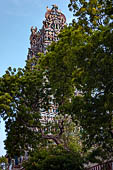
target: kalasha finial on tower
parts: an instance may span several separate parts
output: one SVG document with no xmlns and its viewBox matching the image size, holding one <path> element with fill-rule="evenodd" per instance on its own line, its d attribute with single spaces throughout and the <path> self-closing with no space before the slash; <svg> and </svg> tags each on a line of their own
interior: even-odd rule
<svg viewBox="0 0 113 170">
<path fill-rule="evenodd" d="M 58 7 L 55 3 L 54 5 L 52 5 L 54 9 L 58 9 Z"/>
</svg>

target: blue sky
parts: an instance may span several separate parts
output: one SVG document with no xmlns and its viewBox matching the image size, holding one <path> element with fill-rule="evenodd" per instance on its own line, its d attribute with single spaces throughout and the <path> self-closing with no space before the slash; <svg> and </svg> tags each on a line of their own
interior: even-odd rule
<svg viewBox="0 0 113 170">
<path fill-rule="evenodd" d="M 56 4 L 58 5 L 60 10 L 64 13 L 67 19 L 67 23 L 71 22 L 72 18 L 72 14 L 68 9 L 69 0 L 2 0 L 0 4 L 0 76 L 2 76 L 5 72 L 5 71 L 9 66 L 18 68 L 19 67 L 24 67 L 25 65 L 25 61 L 27 57 L 28 49 L 30 46 L 29 39 L 31 26 L 36 26 L 39 30 L 42 26 L 42 22 L 44 19 L 45 14 L 47 5 L 50 9 L 52 4 Z M 5 154 L 4 146 L 3 141 L 5 138 L 4 124 L 3 120 L 0 124 L 0 156 Z"/>
</svg>

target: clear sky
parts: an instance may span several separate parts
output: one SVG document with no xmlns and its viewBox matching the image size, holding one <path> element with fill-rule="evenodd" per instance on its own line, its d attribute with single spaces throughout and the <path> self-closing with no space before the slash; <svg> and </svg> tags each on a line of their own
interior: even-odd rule
<svg viewBox="0 0 113 170">
<path fill-rule="evenodd" d="M 0 3 L 0 76 L 2 76 L 5 72 L 5 71 L 9 66 L 18 68 L 19 67 L 24 67 L 25 65 L 25 61 L 27 57 L 28 49 L 30 46 L 29 39 L 31 26 L 36 26 L 39 30 L 42 26 L 42 22 L 44 19 L 47 5 L 50 9 L 52 7 L 50 6 L 54 4 L 58 5 L 59 9 L 64 13 L 67 19 L 67 23 L 71 22 L 72 18 L 72 14 L 69 10 L 68 8 L 69 0 L 2 0 Z M 4 146 L 3 141 L 5 138 L 4 124 L 3 120 L 0 124 L 0 156 L 5 154 Z"/>
</svg>

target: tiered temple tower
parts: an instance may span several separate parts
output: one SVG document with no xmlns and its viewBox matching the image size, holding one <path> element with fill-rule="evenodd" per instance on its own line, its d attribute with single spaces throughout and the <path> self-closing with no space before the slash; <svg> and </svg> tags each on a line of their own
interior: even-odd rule
<svg viewBox="0 0 113 170">
<path fill-rule="evenodd" d="M 30 47 L 29 49 L 27 58 L 28 60 L 32 58 L 32 57 L 36 57 L 38 59 L 39 56 L 38 53 L 42 52 L 45 54 L 47 50 L 47 48 L 51 43 L 53 41 L 58 41 L 58 35 L 62 29 L 63 29 L 66 24 L 66 18 L 64 14 L 59 10 L 58 11 L 58 6 L 54 5 L 53 4 L 51 9 L 50 10 L 47 6 L 47 10 L 45 14 L 45 19 L 43 22 L 43 24 L 42 29 L 41 29 L 38 31 L 36 26 L 35 28 L 31 27 L 30 43 Z M 45 123 L 49 121 L 53 121 L 55 116 L 57 113 L 57 107 L 52 104 L 51 103 L 51 107 L 48 111 L 48 113 L 44 111 L 45 112 L 41 111 L 42 118 L 40 120 L 43 125 L 45 125 Z M 13 167 L 11 163 L 9 166 L 10 169 L 12 166 L 12 170 L 18 170 L 22 169 L 21 165 L 19 165 L 18 158 L 14 161 L 16 162 L 17 160 L 17 166 L 15 163 Z M 26 155 L 24 159 L 27 159 Z M 45 129 L 44 129 L 45 131 L 47 130 Z M 26 151 L 26 153 L 25 156 L 27 153 Z"/>
<path fill-rule="evenodd" d="M 49 9 L 47 6 L 47 12 L 45 14 L 45 21 L 44 19 L 42 28 L 38 31 L 36 26 L 35 28 L 31 27 L 30 43 L 31 47 L 29 49 L 27 58 L 28 60 L 35 56 L 36 57 L 38 58 L 38 53 L 43 52 L 45 54 L 47 50 L 48 45 L 50 45 L 52 41 L 58 41 L 58 35 L 62 29 L 63 29 L 66 24 L 66 18 L 64 14 L 59 10 L 58 11 L 58 6 L 54 5 L 52 5 L 52 9 Z"/>
<path fill-rule="evenodd" d="M 38 60 L 39 54 L 39 53 L 43 53 L 45 54 L 47 50 L 47 48 L 52 42 L 53 41 L 58 41 L 58 35 L 62 29 L 63 29 L 66 24 L 66 18 L 64 14 L 58 9 L 58 6 L 54 5 L 53 4 L 51 9 L 47 8 L 49 7 L 46 8 L 47 10 L 45 14 L 45 21 L 44 19 L 42 28 L 38 31 L 36 26 L 35 28 L 31 27 L 30 43 L 31 47 L 29 49 L 27 58 L 28 60 L 32 58 L 32 57 L 36 57 Z M 53 121 L 55 116 L 56 116 L 58 111 L 57 110 L 57 106 L 54 106 L 51 102 L 51 106 L 48 112 L 41 110 L 41 118 L 40 120 L 43 126 L 44 125 L 49 121 Z"/>
</svg>

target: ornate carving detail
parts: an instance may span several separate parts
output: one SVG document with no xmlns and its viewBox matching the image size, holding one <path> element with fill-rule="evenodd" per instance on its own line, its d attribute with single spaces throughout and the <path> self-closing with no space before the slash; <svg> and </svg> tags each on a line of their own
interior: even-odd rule
<svg viewBox="0 0 113 170">
<path fill-rule="evenodd" d="M 31 46 L 33 46 L 37 44 L 36 40 L 37 38 L 37 27 L 33 28 L 33 26 L 31 27 L 31 31 L 30 42 Z"/>
<path fill-rule="evenodd" d="M 58 10 L 58 6 L 56 5 L 52 5 L 52 9 L 49 9 L 48 6 L 46 7 L 47 11 L 45 15 L 45 20 L 43 22 L 43 26 L 41 30 L 37 31 L 37 27 L 33 28 L 34 27 L 31 27 L 31 31 L 30 40 L 31 47 L 28 53 L 28 59 L 31 58 L 33 57 L 31 56 L 35 56 L 37 57 L 39 52 L 43 52 L 46 53 L 47 49 L 46 51 L 47 46 L 51 44 L 52 41 L 57 41 L 58 39 L 58 34 L 59 34 L 61 29 L 64 28 L 66 22 L 66 18 L 65 18 L 64 14 L 60 13 L 62 12 Z"/>
</svg>

